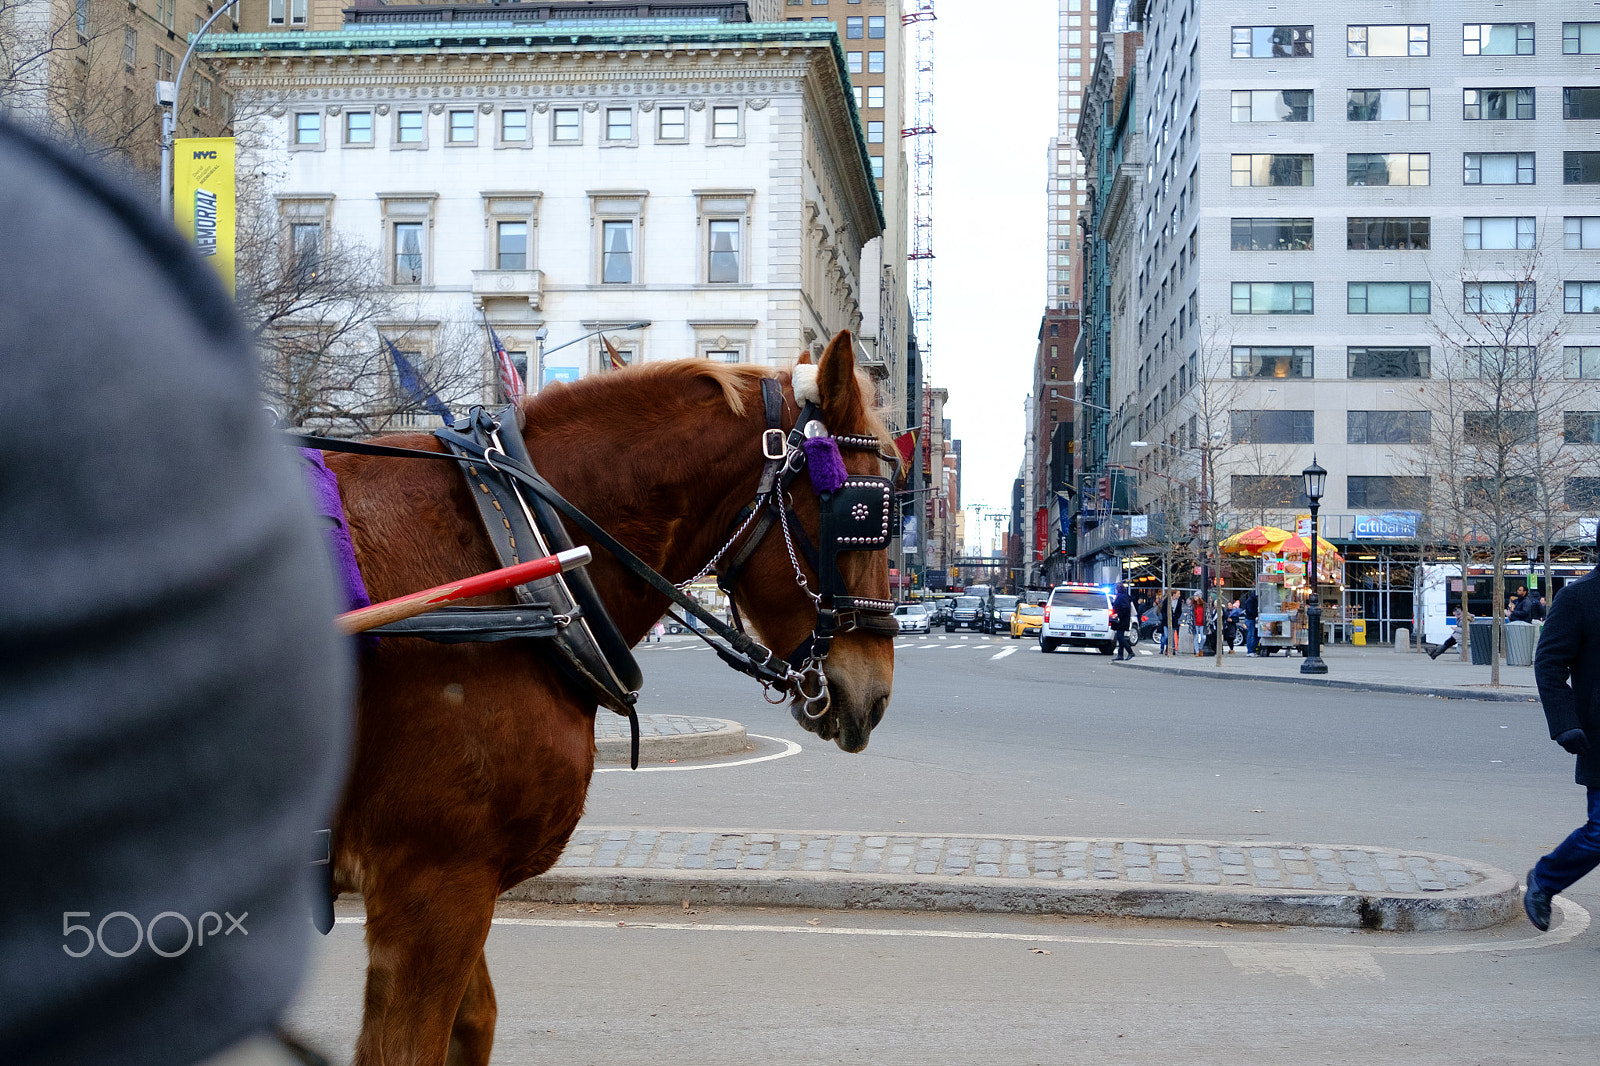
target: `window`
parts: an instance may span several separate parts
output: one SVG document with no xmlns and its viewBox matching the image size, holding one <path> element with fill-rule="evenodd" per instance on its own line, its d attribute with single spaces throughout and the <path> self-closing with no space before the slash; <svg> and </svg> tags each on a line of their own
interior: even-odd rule
<svg viewBox="0 0 1600 1066">
<path fill-rule="evenodd" d="M 1564 351 L 1567 377 L 1577 379 L 1600 379 L 1600 346 L 1565 346 Z"/>
<path fill-rule="evenodd" d="M 307 21 L 307 14 L 308 4 L 307 0 L 289 0 L 290 18 L 291 25 L 305 25 Z M 176 0 L 169 0 L 169 12 L 174 4 Z M 171 28 L 170 21 L 167 26 Z"/>
<path fill-rule="evenodd" d="M 197 77 L 195 85 L 195 107 L 202 112 L 209 112 L 211 105 L 213 84 L 209 79 L 202 77 Z"/>
<path fill-rule="evenodd" d="M 1313 56 L 1313 27 L 1309 25 L 1291 26 L 1232 26 L 1232 58 L 1300 58 Z"/>
<path fill-rule="evenodd" d="M 1431 309 L 1431 285 L 1427 282 L 1349 282 L 1347 297 L 1348 314 L 1429 314 Z"/>
<path fill-rule="evenodd" d="M 1347 91 L 1347 121 L 1426 121 L 1430 119 L 1430 90 L 1425 88 L 1417 89 L 1398 88 L 1394 89 L 1353 89 Z"/>
<path fill-rule="evenodd" d="M 1531 120 L 1535 118 L 1536 93 L 1534 87 L 1505 89 L 1471 88 L 1463 90 L 1464 119 L 1471 121 Z"/>
<path fill-rule="evenodd" d="M 401 111 L 396 113 L 396 143 L 419 145 L 424 143 L 424 134 L 423 111 Z"/>
<path fill-rule="evenodd" d="M 1299 474 L 1267 475 L 1235 475 L 1230 476 L 1230 503 L 1236 509 L 1261 508 L 1296 509 L 1308 506 L 1304 493 L 1304 478 Z"/>
<path fill-rule="evenodd" d="M 742 353 L 738 350 L 728 350 L 706 349 L 703 354 L 708 360 L 725 363 L 738 363 L 742 361 Z"/>
<path fill-rule="evenodd" d="M 864 107 L 864 99 L 862 87 L 858 85 L 854 85 L 851 89 L 854 101 L 858 110 Z"/>
<path fill-rule="evenodd" d="M 1237 314 L 1313 314 L 1313 282 L 1232 282 L 1232 313 Z"/>
<path fill-rule="evenodd" d="M 1564 503 L 1568 510 L 1593 514 L 1600 510 L 1600 478 L 1576 476 L 1564 479 Z"/>
<path fill-rule="evenodd" d="M 627 142 L 633 139 L 633 114 L 631 108 L 607 108 L 606 113 L 606 140 L 614 142 Z"/>
<path fill-rule="evenodd" d="M 1347 415 L 1347 444 L 1425 444 L 1430 437 L 1431 417 L 1427 410 L 1407 411 L 1372 411 L 1348 410 Z"/>
<path fill-rule="evenodd" d="M 1347 249 L 1352 250 L 1428 250 L 1430 246 L 1430 219 L 1405 217 L 1352 217 L 1347 219 Z"/>
<path fill-rule="evenodd" d="M 1347 55 L 1353 57 L 1384 57 L 1429 56 L 1429 25 L 1348 25 L 1347 30 Z"/>
<path fill-rule="evenodd" d="M 1428 378 L 1430 374 L 1430 349 L 1426 346 L 1374 347 L 1366 346 L 1349 346 L 1347 350 L 1347 377 L 1354 379 L 1369 378 Z"/>
<path fill-rule="evenodd" d="M 1233 376 L 1237 378 L 1313 378 L 1313 347 L 1298 347 L 1233 346 L 1232 351 Z"/>
<path fill-rule="evenodd" d="M 1600 412 L 1568 411 L 1563 413 L 1564 430 L 1563 435 L 1564 444 L 1600 444 Z"/>
<path fill-rule="evenodd" d="M 1231 435 L 1233 443 L 1269 444 L 1314 443 L 1314 412 L 1310 410 L 1277 410 L 1243 411 L 1231 411 Z"/>
<path fill-rule="evenodd" d="M 496 223 L 495 235 L 496 245 L 495 267 L 500 270 L 526 270 L 528 263 L 528 223 L 521 221 L 501 221 Z"/>
<path fill-rule="evenodd" d="M 449 120 L 448 143 L 457 144 L 471 144 L 476 142 L 476 112 L 472 110 L 451 110 L 449 114 Z"/>
<path fill-rule="evenodd" d="M 1464 183 L 1471 185 L 1535 184 L 1535 153 L 1529 152 L 1517 153 L 1504 152 L 1500 153 L 1464 153 Z"/>
<path fill-rule="evenodd" d="M 1563 91 L 1563 118 L 1571 120 L 1600 119 L 1600 87 L 1565 87 Z"/>
<path fill-rule="evenodd" d="M 740 135 L 740 126 L 739 122 L 740 110 L 735 106 L 716 106 L 712 109 L 712 127 L 711 134 L 713 140 L 737 140 Z"/>
<path fill-rule="evenodd" d="M 1232 218 L 1231 223 L 1231 250 L 1272 251 L 1290 251 L 1313 250 L 1313 218 Z"/>
<path fill-rule="evenodd" d="M 527 111 L 522 109 L 508 109 L 500 112 L 500 138 L 501 142 L 525 143 L 528 139 Z"/>
<path fill-rule="evenodd" d="M 1535 55 L 1534 23 L 1469 23 L 1463 25 L 1463 55 Z"/>
<path fill-rule="evenodd" d="M 1600 281 L 1569 281 L 1564 282 L 1564 311 L 1570 314 L 1591 314 L 1600 313 Z"/>
<path fill-rule="evenodd" d="M 687 139 L 687 113 L 684 107 L 662 107 L 658 113 L 658 139 L 665 141 L 680 141 Z"/>
<path fill-rule="evenodd" d="M 1600 184 L 1600 152 L 1592 151 L 1570 151 L 1564 153 L 1564 183 L 1569 185 L 1582 184 Z"/>
<path fill-rule="evenodd" d="M 1309 122 L 1313 120 L 1313 89 L 1285 89 L 1281 90 L 1233 90 L 1231 94 L 1232 122 Z"/>
<path fill-rule="evenodd" d="M 284 24 L 286 7 L 285 0 L 268 0 L 268 17 L 269 25 L 279 26 Z M 159 8 L 157 15 L 159 22 L 160 14 Z"/>
<path fill-rule="evenodd" d="M 373 116 L 371 111 L 346 111 L 345 116 L 345 143 L 351 145 L 365 145 L 370 146 L 373 142 Z"/>
<path fill-rule="evenodd" d="M 867 53 L 867 73 L 878 73 L 880 74 L 885 72 L 885 53 L 881 51 L 872 51 Z"/>
<path fill-rule="evenodd" d="M 1513 446 L 1532 442 L 1536 436 L 1536 419 L 1535 412 L 1503 409 L 1477 411 L 1466 411 L 1463 415 L 1463 439 L 1469 444 L 1492 447 Z"/>
<path fill-rule="evenodd" d="M 850 16 L 846 18 L 846 33 L 845 35 L 847 39 L 859 39 L 863 38 L 864 21 L 861 16 Z"/>
<path fill-rule="evenodd" d="M 884 39 L 886 27 L 885 22 L 885 16 L 868 16 L 867 21 L 867 37 L 870 39 Z"/>
<path fill-rule="evenodd" d="M 1512 378 L 1527 379 L 1532 377 L 1536 364 L 1536 349 L 1531 346 L 1488 346 L 1470 345 L 1463 348 L 1463 376 L 1494 381 Z"/>
<path fill-rule="evenodd" d="M 602 225 L 602 283 L 631 284 L 634 280 L 634 223 L 629 221 L 605 221 Z"/>
<path fill-rule="evenodd" d="M 1347 506 L 1352 509 L 1358 508 L 1373 511 L 1412 510 L 1421 508 L 1426 501 L 1429 483 L 1427 477 L 1403 476 L 1370 476 L 1348 475 L 1346 480 L 1347 494 Z"/>
<path fill-rule="evenodd" d="M 170 53 L 160 48 L 155 48 L 155 64 L 160 80 L 174 81 L 174 73 L 175 57 Z"/>
<path fill-rule="evenodd" d="M 317 113 L 300 112 L 295 114 L 295 145 L 314 146 L 321 144 L 321 115 Z"/>
<path fill-rule="evenodd" d="M 875 155 L 869 157 L 871 172 L 873 178 L 879 180 L 883 179 L 884 171 L 884 157 Z"/>
<path fill-rule="evenodd" d="M 847 65 L 847 69 L 850 74 L 859 74 L 863 73 L 863 53 L 858 51 L 846 52 Z"/>
<path fill-rule="evenodd" d="M 866 102 L 868 108 L 880 109 L 884 107 L 885 95 L 885 86 L 866 86 Z"/>
<path fill-rule="evenodd" d="M 884 137 L 884 122 L 875 120 L 867 122 L 866 127 L 866 139 L 868 143 L 883 143 Z"/>
<path fill-rule="evenodd" d="M 553 108 L 551 112 L 552 118 L 552 143 L 563 144 L 575 144 L 581 142 L 581 111 L 575 108 Z"/>
<path fill-rule="evenodd" d="M 1564 247 L 1568 249 L 1600 249 L 1600 216 L 1567 216 L 1564 220 Z"/>
<path fill-rule="evenodd" d="M 1310 186 L 1314 184 L 1313 155 L 1237 154 L 1231 157 L 1232 186 Z"/>
<path fill-rule="evenodd" d="M 138 38 L 137 31 L 131 27 L 124 29 L 124 45 L 122 55 L 123 63 L 128 71 L 133 71 L 137 62 L 137 46 Z"/>
<path fill-rule="evenodd" d="M 736 283 L 740 281 L 740 236 L 741 224 L 739 220 L 714 219 L 708 222 L 708 251 L 707 280 L 712 283 Z"/>
<path fill-rule="evenodd" d="M 291 253 L 293 257 L 293 276 L 303 282 L 316 280 L 323 252 L 323 224 L 319 222 L 293 222 L 290 227 Z"/>
<path fill-rule="evenodd" d="M 1386 154 L 1348 153 L 1347 158 L 1347 186 L 1424 186 L 1429 184 L 1430 153 L 1392 153 Z"/>
<path fill-rule="evenodd" d="M 424 222 L 394 222 L 393 227 L 394 249 L 394 285 L 419 285 L 423 283 L 425 262 L 424 233 Z"/>
<path fill-rule="evenodd" d="M 1469 217 L 1463 219 L 1464 248 L 1469 249 L 1533 249 L 1536 244 L 1536 218 L 1532 216 L 1506 217 Z"/>
<path fill-rule="evenodd" d="M 1529 313 L 1533 310 L 1536 293 L 1534 282 L 1497 281 L 1493 282 L 1463 282 L 1464 310 L 1470 313 L 1496 314 Z"/>
<path fill-rule="evenodd" d="M 1600 54 L 1600 22 L 1563 22 L 1563 54 Z"/>
</svg>

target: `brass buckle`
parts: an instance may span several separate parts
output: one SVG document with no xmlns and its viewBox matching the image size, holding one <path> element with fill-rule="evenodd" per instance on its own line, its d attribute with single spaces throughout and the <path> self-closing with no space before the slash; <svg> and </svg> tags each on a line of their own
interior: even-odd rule
<svg viewBox="0 0 1600 1066">
<path fill-rule="evenodd" d="M 762 442 L 763 455 L 766 460 L 776 461 L 784 459 L 786 452 L 786 436 L 782 430 L 777 428 L 770 428 L 763 431 Z"/>
</svg>

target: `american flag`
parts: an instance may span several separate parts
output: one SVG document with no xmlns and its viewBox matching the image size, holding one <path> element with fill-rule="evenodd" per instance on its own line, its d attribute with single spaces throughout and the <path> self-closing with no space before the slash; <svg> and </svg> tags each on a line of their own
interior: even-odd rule
<svg viewBox="0 0 1600 1066">
<path fill-rule="evenodd" d="M 601 340 L 609 358 L 610 370 L 623 370 L 628 364 L 609 339 L 602 335 Z"/>
<path fill-rule="evenodd" d="M 503 343 L 492 328 L 485 323 L 494 350 L 502 387 L 509 402 L 516 403 L 524 392 L 524 384 L 516 367 L 509 357 Z"/>
</svg>

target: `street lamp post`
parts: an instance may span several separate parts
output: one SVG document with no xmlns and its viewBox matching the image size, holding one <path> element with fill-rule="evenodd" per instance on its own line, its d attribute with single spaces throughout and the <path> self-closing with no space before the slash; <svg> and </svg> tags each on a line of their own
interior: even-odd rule
<svg viewBox="0 0 1600 1066">
<path fill-rule="evenodd" d="M 1303 471 L 1304 491 L 1309 503 L 1311 518 L 1311 534 L 1309 576 L 1310 598 L 1308 613 L 1309 634 L 1307 655 L 1299 670 L 1303 674 L 1326 674 L 1329 670 L 1320 655 L 1321 631 L 1321 612 L 1317 581 L 1318 533 L 1318 514 L 1320 499 L 1324 492 L 1327 473 L 1317 462 L 1314 455 L 1312 465 Z"/>
<path fill-rule="evenodd" d="M 195 48 L 214 22 L 237 4 L 240 0 L 226 0 L 196 31 L 180 63 L 169 93 L 162 83 L 157 82 L 157 103 L 162 109 L 161 154 L 161 181 L 160 194 L 162 219 L 173 222 L 173 153 L 176 130 L 176 115 L 183 76 Z"/>
<path fill-rule="evenodd" d="M 542 391 L 546 356 L 561 349 L 602 334 L 610 332 L 619 332 L 635 330 L 647 327 L 653 324 L 648 320 L 642 320 L 618 327 L 608 327 L 590 332 L 546 350 L 545 342 L 548 337 L 548 329 L 542 327 L 537 330 L 535 335 L 538 343 L 537 386 L 536 392 Z"/>
</svg>

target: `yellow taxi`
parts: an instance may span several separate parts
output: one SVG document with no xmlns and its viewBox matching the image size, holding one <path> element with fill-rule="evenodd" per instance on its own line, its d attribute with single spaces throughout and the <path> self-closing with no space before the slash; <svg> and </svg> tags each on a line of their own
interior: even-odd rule
<svg viewBox="0 0 1600 1066">
<path fill-rule="evenodd" d="M 1010 632 L 1013 640 L 1028 636 L 1036 636 L 1040 634 L 1044 613 L 1043 605 L 1019 603 L 1010 619 Z"/>
</svg>

